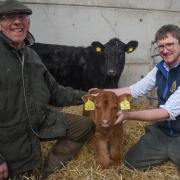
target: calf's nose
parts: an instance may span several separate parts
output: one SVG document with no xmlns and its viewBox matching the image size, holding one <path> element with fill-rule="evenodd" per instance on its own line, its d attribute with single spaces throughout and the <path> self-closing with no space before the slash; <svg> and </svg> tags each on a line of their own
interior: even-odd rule
<svg viewBox="0 0 180 180">
<path fill-rule="evenodd" d="M 102 120 L 102 122 L 106 124 L 108 121 L 109 120 Z"/>
</svg>

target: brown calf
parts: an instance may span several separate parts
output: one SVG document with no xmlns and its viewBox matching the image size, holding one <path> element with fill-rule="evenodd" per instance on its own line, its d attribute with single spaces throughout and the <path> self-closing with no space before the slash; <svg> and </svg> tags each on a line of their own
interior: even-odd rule
<svg viewBox="0 0 180 180">
<path fill-rule="evenodd" d="M 101 90 L 95 90 L 98 91 L 98 95 L 96 96 L 89 94 L 83 97 L 83 101 L 85 102 L 83 109 L 83 115 L 90 117 L 94 121 L 96 125 L 96 129 L 94 137 L 94 141 L 95 149 L 97 156 L 99 162 L 102 168 L 108 168 L 109 165 L 111 160 L 116 161 L 121 160 L 123 133 L 123 126 L 122 122 L 121 124 L 114 125 L 114 123 L 117 119 L 117 113 L 120 109 L 120 103 L 126 96 L 129 101 L 130 99 L 130 95 L 117 96 L 115 93 Z M 91 101 L 90 109 L 87 110 L 85 106 L 87 102 Z"/>
</svg>

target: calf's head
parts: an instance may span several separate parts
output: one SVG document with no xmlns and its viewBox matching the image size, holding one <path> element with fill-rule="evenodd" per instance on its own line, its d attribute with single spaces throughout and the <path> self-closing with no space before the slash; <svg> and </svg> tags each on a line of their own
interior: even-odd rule
<svg viewBox="0 0 180 180">
<path fill-rule="evenodd" d="M 96 127 L 107 127 L 114 126 L 114 123 L 117 119 L 117 113 L 120 109 L 120 102 L 122 102 L 125 98 L 129 101 L 131 97 L 129 94 L 126 94 L 121 96 L 117 96 L 115 93 L 107 91 L 99 90 L 98 93 L 98 95 L 94 95 L 90 94 L 86 95 L 83 97 L 84 105 L 84 111 L 90 111 L 89 115 L 94 121 L 96 125 Z M 90 103 L 91 103 L 90 108 L 91 109 L 86 109 L 86 107 L 85 107 L 87 102 Z"/>
</svg>

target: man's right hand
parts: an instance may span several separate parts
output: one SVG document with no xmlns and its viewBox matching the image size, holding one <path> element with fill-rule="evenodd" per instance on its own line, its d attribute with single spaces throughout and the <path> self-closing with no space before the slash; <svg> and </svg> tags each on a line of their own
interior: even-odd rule
<svg viewBox="0 0 180 180">
<path fill-rule="evenodd" d="M 8 170 L 7 163 L 6 162 L 2 162 L 4 163 L 0 164 L 0 180 L 4 180 L 4 179 L 8 178 Z"/>
</svg>

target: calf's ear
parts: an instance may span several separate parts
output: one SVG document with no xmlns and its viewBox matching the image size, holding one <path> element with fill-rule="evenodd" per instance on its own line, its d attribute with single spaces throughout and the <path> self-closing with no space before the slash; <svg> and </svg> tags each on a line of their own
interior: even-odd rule
<svg viewBox="0 0 180 180">
<path fill-rule="evenodd" d="M 130 110 L 131 108 L 130 102 L 131 98 L 131 95 L 129 94 L 126 94 L 122 95 L 118 97 L 119 99 L 119 108 L 122 110 Z"/>
<path fill-rule="evenodd" d="M 130 94 L 126 94 L 127 100 L 130 101 L 131 101 L 132 97 Z"/>
<path fill-rule="evenodd" d="M 82 97 L 82 98 L 84 102 L 83 109 L 86 111 L 94 111 L 95 110 L 95 106 L 94 102 L 95 96 L 93 96 L 89 94 Z"/>
<path fill-rule="evenodd" d="M 138 44 L 138 42 L 136 41 L 131 41 L 127 43 L 125 49 L 125 50 L 127 53 L 131 53 L 137 48 Z"/>
<path fill-rule="evenodd" d="M 130 94 L 124 94 L 119 96 L 118 97 L 120 103 L 122 101 L 125 100 L 131 101 L 132 97 Z"/>
<path fill-rule="evenodd" d="M 89 100 L 94 101 L 94 96 L 89 94 L 85 95 L 82 97 L 83 102 L 85 103 Z"/>
</svg>

